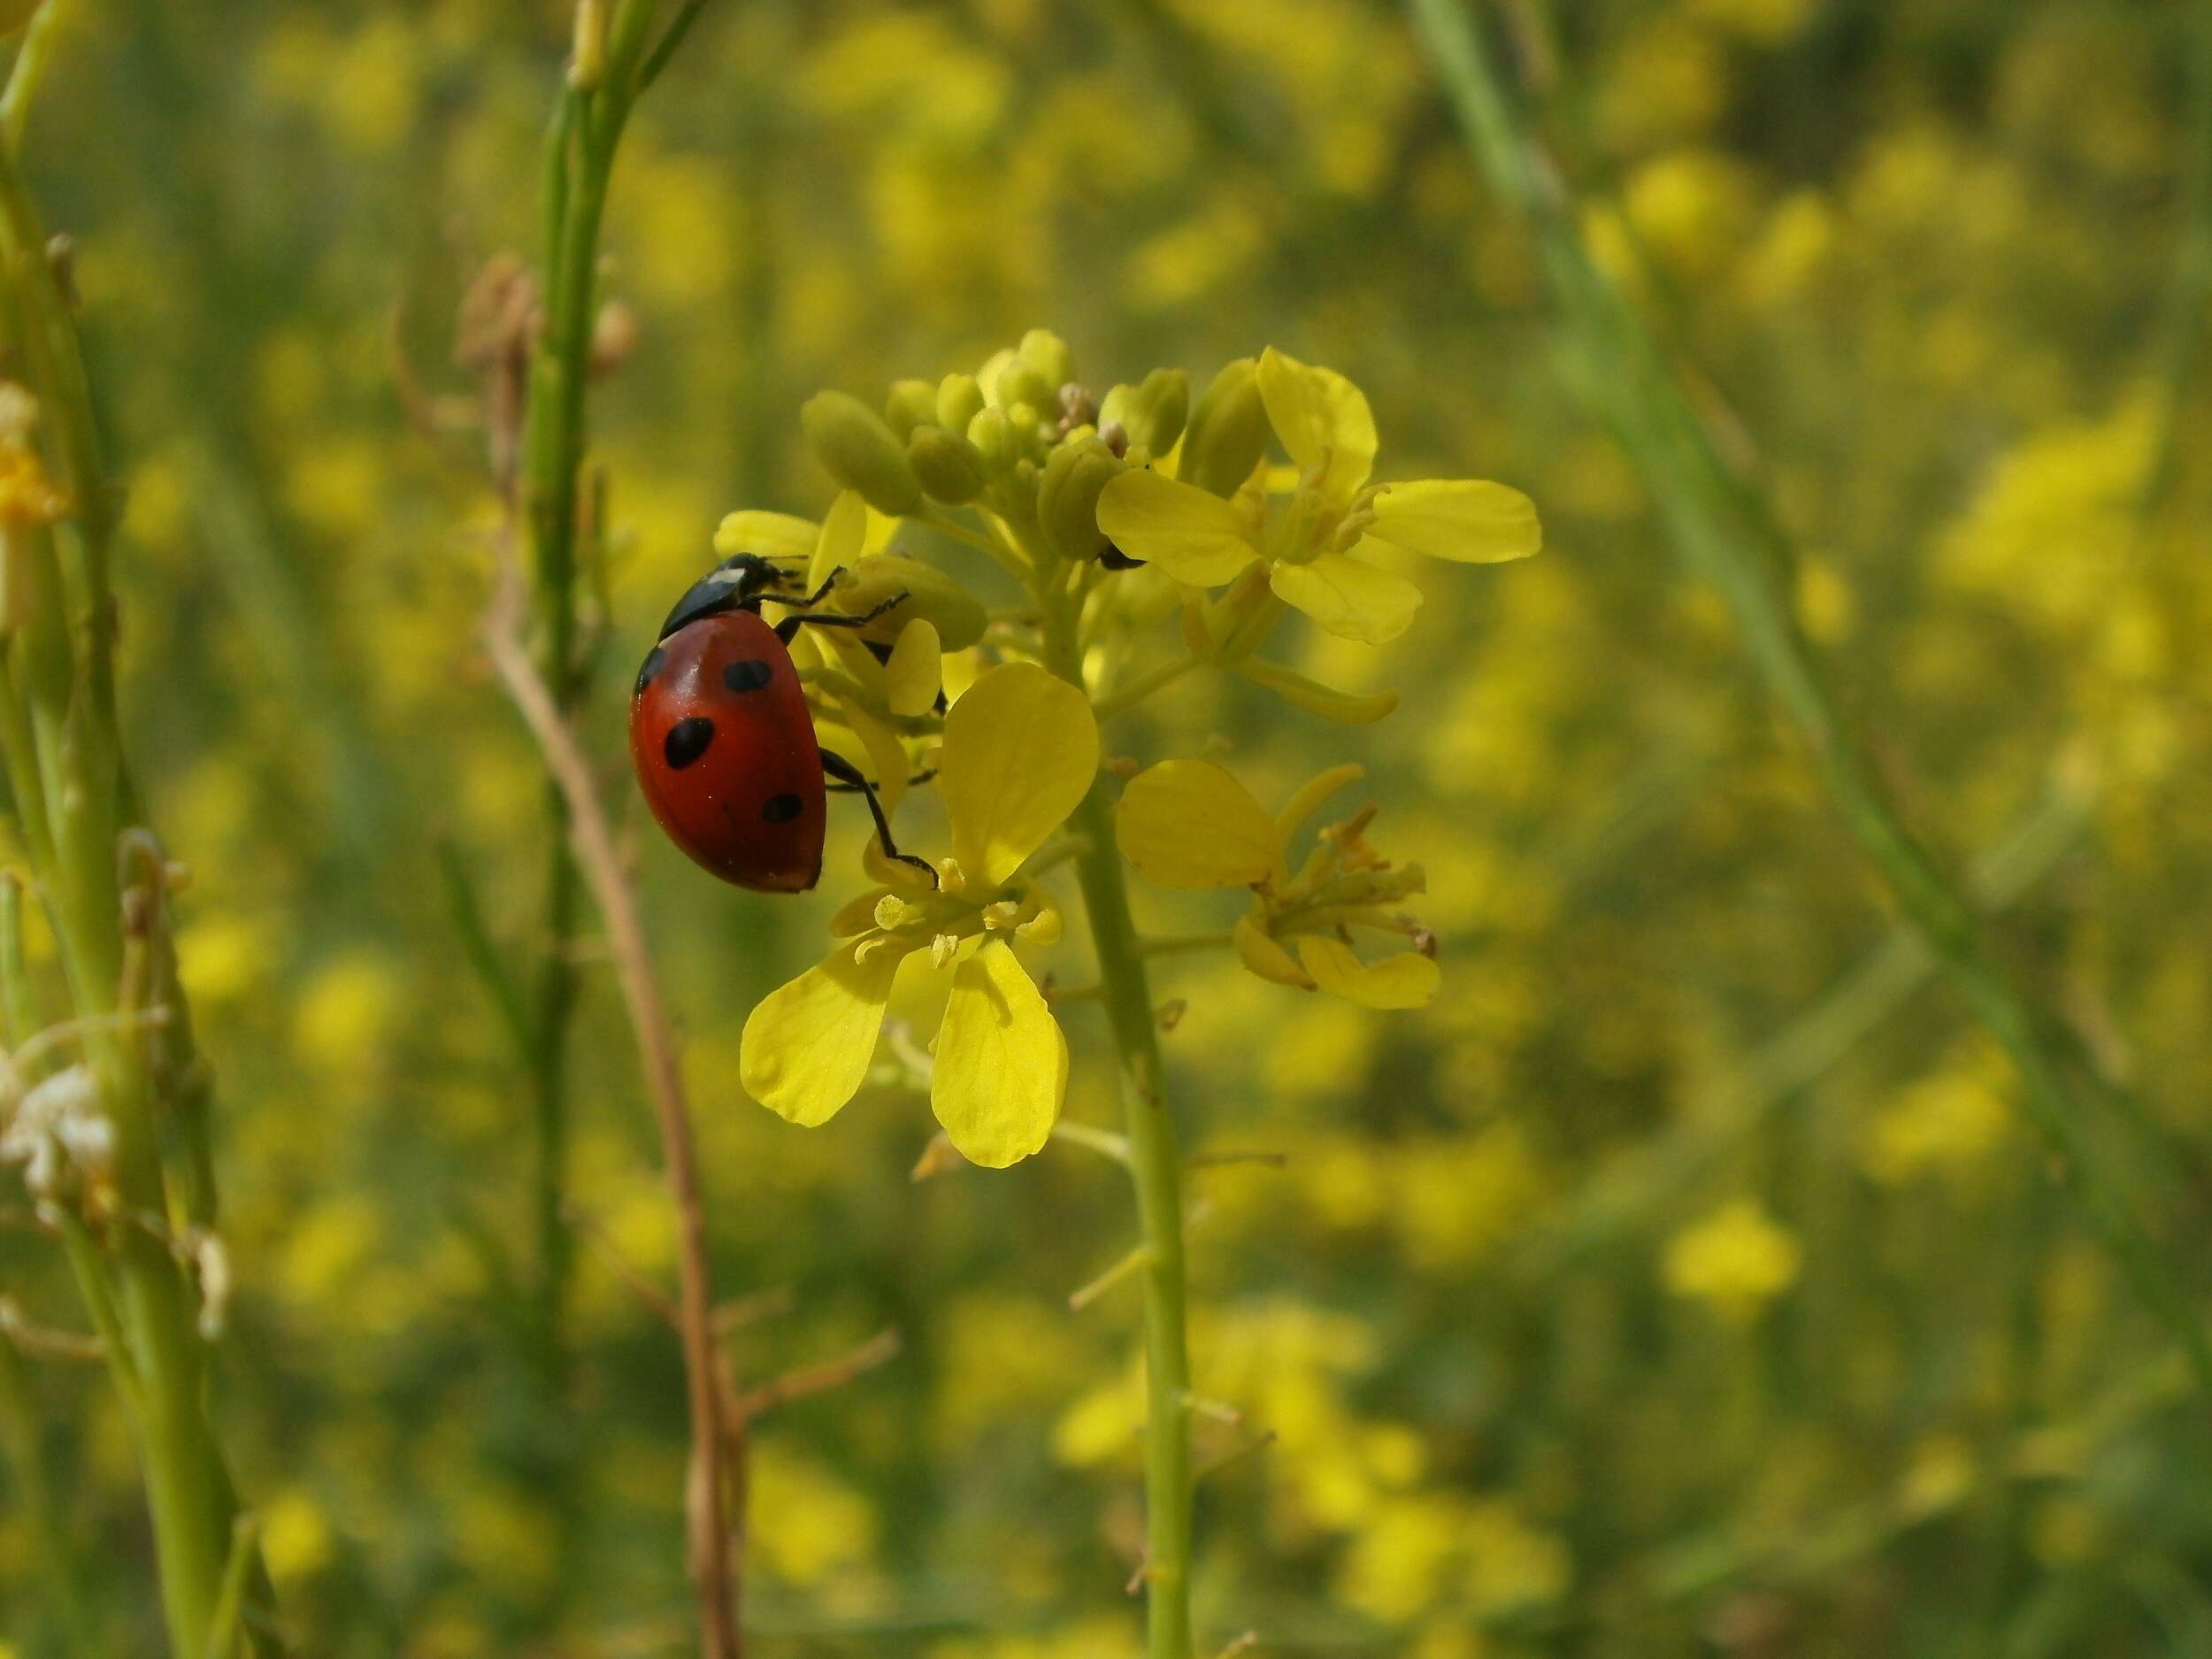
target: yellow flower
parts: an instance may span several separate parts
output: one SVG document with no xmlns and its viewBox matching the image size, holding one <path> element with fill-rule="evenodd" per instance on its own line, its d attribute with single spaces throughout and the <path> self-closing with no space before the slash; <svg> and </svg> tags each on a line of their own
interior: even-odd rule
<svg viewBox="0 0 2212 1659">
<path fill-rule="evenodd" d="M 1340 765 L 1313 779 L 1272 818 L 1234 776 L 1209 760 L 1177 759 L 1155 765 L 1131 780 L 1117 808 L 1118 837 L 1122 851 L 1141 872 L 1162 885 L 1190 890 L 1250 887 L 1255 902 L 1232 934 L 1243 965 L 1263 979 L 1310 990 L 1321 989 L 1372 1009 L 1406 1009 L 1427 1004 L 1440 979 L 1428 930 L 1394 906 L 1425 888 L 1418 864 L 1394 865 L 1377 855 L 1363 838 L 1375 809 L 1321 831 L 1315 848 L 1294 874 L 1288 860 L 1289 841 L 1301 825 L 1330 796 L 1364 774 L 1358 765 Z M 1371 962 L 1361 959 L 1348 941 L 1355 927 L 1412 940 L 1413 947 Z"/>
<path fill-rule="evenodd" d="M 1012 941 L 1048 945 L 1060 935 L 1060 912 L 1020 868 L 1083 799 L 1097 772 L 1096 723 L 1081 693 L 1033 664 L 1002 664 L 980 677 L 946 716 L 937 780 L 951 826 L 953 854 L 937 863 L 937 881 L 870 850 L 870 868 L 881 883 L 841 908 L 830 926 L 841 943 L 821 962 L 764 1000 L 748 1020 L 741 1043 L 740 1078 L 752 1096 L 795 1124 L 818 1125 L 841 1108 L 864 1082 L 898 970 L 911 958 L 949 978 L 946 1003 L 935 1044 L 931 1103 L 952 1145 L 973 1163 L 1002 1168 L 1041 1148 L 1057 1117 L 1067 1085 L 1068 1047 L 1041 993 L 1014 954 Z"/>
<path fill-rule="evenodd" d="M 1305 613 L 1328 633 L 1368 643 L 1384 643 L 1405 633 L 1422 598 L 1414 583 L 1371 561 L 1391 549 L 1465 563 L 1495 563 L 1528 557 L 1541 546 L 1534 505 L 1520 492 L 1500 483 L 1464 480 L 1370 485 L 1378 442 L 1372 414 L 1360 388 L 1333 370 L 1302 364 L 1270 347 L 1257 362 L 1256 383 L 1270 426 L 1293 463 L 1280 506 L 1271 505 L 1263 471 L 1226 499 L 1157 470 L 1131 470 L 1108 482 L 1099 499 L 1098 526 L 1125 554 L 1152 563 L 1188 586 L 1209 588 L 1232 582 L 1257 565 L 1274 598 Z"/>
<path fill-rule="evenodd" d="M 1797 1279 L 1802 1252 L 1794 1236 L 1770 1218 L 1755 1200 L 1738 1199 L 1678 1233 L 1670 1243 L 1664 1260 L 1664 1282 L 1673 1294 L 1707 1302 L 1732 1324 L 1747 1324 Z"/>
</svg>

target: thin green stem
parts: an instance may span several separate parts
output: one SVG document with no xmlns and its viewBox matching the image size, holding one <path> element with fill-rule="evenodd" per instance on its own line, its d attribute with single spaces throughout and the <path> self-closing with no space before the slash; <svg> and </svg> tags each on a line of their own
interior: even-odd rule
<svg viewBox="0 0 2212 1659">
<path fill-rule="evenodd" d="M 1583 361 L 1582 390 L 1647 479 L 1683 565 L 1715 586 L 1729 606 L 1755 669 L 1798 729 L 1833 809 L 1915 932 L 2015 1065 L 2030 1116 L 2051 1148 L 2078 1210 L 2118 1262 L 2143 1302 L 2181 1345 L 2202 1388 L 2212 1394 L 2212 1343 L 2179 1280 L 2106 1167 L 2085 1104 L 2062 1058 L 2067 1049 L 2058 1025 L 2024 992 L 1989 941 L 1979 913 L 1904 825 L 1840 716 L 1814 651 L 1798 626 L 1785 584 L 1794 552 L 1764 498 L 1726 464 L 1642 321 L 1588 254 L 1564 179 L 1523 123 L 1488 46 L 1459 0 L 1409 0 L 1414 20 L 1463 127 L 1471 151 L 1495 189 L 1529 218 L 1568 341 Z"/>
<path fill-rule="evenodd" d="M 1119 1057 L 1127 1128 L 1128 1166 L 1135 1190 L 1141 1238 L 1147 1365 L 1146 1486 L 1147 1546 L 1142 1576 L 1146 1590 L 1148 1659 L 1192 1659 L 1194 1646 L 1190 1599 L 1194 1489 L 1188 1431 L 1188 1400 L 1191 1394 L 1181 1159 L 1165 1085 L 1147 971 L 1130 909 L 1114 828 L 1110 780 L 1102 772 L 1072 818 L 1072 826 L 1084 843 L 1074 859 L 1099 970 L 1102 1002 Z M 1048 667 L 1079 688 L 1083 685 L 1072 604 L 1062 595 L 1044 595 Z"/>
<path fill-rule="evenodd" d="M 31 108 L 63 23 L 73 9 L 71 0 L 44 0 L 28 24 L 0 100 L 0 142 L 11 155 L 20 154 Z"/>
<path fill-rule="evenodd" d="M 1128 710 L 1165 687 L 1171 685 L 1199 666 L 1203 659 L 1187 656 L 1157 666 L 1126 681 L 1099 699 L 1094 706 L 1095 715 L 1102 722 Z"/>
</svg>

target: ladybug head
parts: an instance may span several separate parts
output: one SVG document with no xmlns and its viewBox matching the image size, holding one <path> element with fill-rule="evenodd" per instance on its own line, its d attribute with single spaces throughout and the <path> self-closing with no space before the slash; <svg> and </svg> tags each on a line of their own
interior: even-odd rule
<svg viewBox="0 0 2212 1659">
<path fill-rule="evenodd" d="M 739 609 L 757 612 L 764 597 L 798 585 L 797 579 L 762 555 L 741 553 L 730 557 L 687 590 L 665 618 L 658 637 L 664 641 L 685 626 L 706 617 Z"/>
</svg>

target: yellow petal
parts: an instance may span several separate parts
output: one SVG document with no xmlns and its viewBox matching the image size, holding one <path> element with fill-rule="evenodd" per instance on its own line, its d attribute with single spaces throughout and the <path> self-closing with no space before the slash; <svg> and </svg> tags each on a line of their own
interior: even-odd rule
<svg viewBox="0 0 2212 1659">
<path fill-rule="evenodd" d="M 989 670 L 953 705 L 946 719 L 940 759 L 939 787 L 951 824 L 955 857 L 970 879 L 998 887 L 1064 821 L 1090 787 L 1098 768 L 1098 734 L 1087 701 L 1077 688 L 1031 664 L 1010 664 Z"/>
<path fill-rule="evenodd" d="M 910 719 L 926 713 L 933 705 L 941 687 L 941 653 L 938 632 L 928 619 L 916 618 L 902 629 L 885 666 L 885 686 L 887 706 L 893 714 Z"/>
<path fill-rule="evenodd" d="M 713 536 L 713 549 L 724 557 L 748 552 L 797 565 L 809 563 L 819 540 L 819 527 L 812 522 L 788 514 L 758 510 L 742 510 L 726 514 Z"/>
<path fill-rule="evenodd" d="M 1271 586 L 1277 595 L 1313 619 L 1321 628 L 1338 636 L 1371 644 L 1386 643 L 1404 634 L 1423 599 L 1418 588 L 1404 577 L 1340 553 L 1325 552 L 1305 565 L 1278 564 L 1270 570 Z"/>
<path fill-rule="evenodd" d="M 1228 664 L 1233 672 L 1316 716 L 1339 724 L 1364 725 L 1377 722 L 1396 710 L 1399 695 L 1394 689 L 1363 694 L 1346 692 L 1327 687 L 1280 665 L 1248 657 Z"/>
<path fill-rule="evenodd" d="M 1441 976 L 1434 960 L 1410 950 L 1371 964 L 1363 963 L 1342 941 L 1321 935 L 1302 935 L 1297 941 L 1300 958 L 1319 988 L 1363 1006 L 1381 1010 L 1399 1010 L 1423 1007 L 1434 996 Z"/>
<path fill-rule="evenodd" d="M 1532 556 L 1541 547 L 1541 534 L 1535 506 L 1525 494 L 1504 485 L 1486 480 L 1427 480 L 1386 486 L 1373 500 L 1373 518 L 1365 537 L 1437 558 L 1475 564 L 1504 562 Z"/>
<path fill-rule="evenodd" d="M 1347 500 L 1367 480 L 1379 442 L 1368 402 L 1358 388 L 1337 372 L 1301 363 L 1271 347 L 1263 353 L 1258 368 L 1259 388 L 1272 427 L 1302 473 L 1320 473 L 1319 488 L 1332 499 Z"/>
<path fill-rule="evenodd" d="M 887 816 L 894 812 L 908 790 L 910 763 L 902 743 L 890 727 L 864 709 L 849 702 L 837 704 L 834 724 L 855 734 L 864 752 L 864 758 L 839 747 L 831 731 L 823 731 L 824 749 L 833 749 L 856 764 L 875 785 L 879 800 Z"/>
<path fill-rule="evenodd" d="M 1316 989 L 1315 982 L 1285 949 L 1247 917 L 1239 919 L 1233 931 L 1233 942 L 1244 966 L 1256 976 L 1271 982 L 1308 990 Z"/>
<path fill-rule="evenodd" d="M 855 963 L 852 945 L 841 944 L 828 957 L 764 997 L 748 1019 L 741 1040 L 740 1079 L 748 1094 L 793 1123 L 810 1127 L 826 1122 L 854 1095 L 866 1075 L 894 978 L 904 952 L 887 945 L 870 951 L 864 962 Z"/>
<path fill-rule="evenodd" d="M 1125 554 L 1150 562 L 1178 580 L 1194 586 L 1215 586 L 1231 580 L 1258 556 L 1248 519 L 1232 503 L 1204 490 L 1148 470 L 1131 470 L 1110 479 L 1098 498 L 1098 526 Z"/>
<path fill-rule="evenodd" d="M 1203 889 L 1246 886 L 1263 880 L 1280 870 L 1280 846 L 1272 820 L 1243 785 L 1223 767 L 1208 761 L 1179 758 L 1156 764 L 1130 781 L 1116 808 L 1117 834 L 1122 852 L 1145 876 L 1169 887 Z"/>
<path fill-rule="evenodd" d="M 820 589 L 836 570 L 848 567 L 861 555 L 868 518 L 867 504 L 856 492 L 849 489 L 841 492 L 826 516 L 814 548 L 807 579 L 807 592 Z"/>
<path fill-rule="evenodd" d="M 1066 1087 L 1069 1062 L 1066 1041 L 1041 993 L 1007 945 L 988 941 L 957 965 L 936 1043 L 932 1107 L 955 1148 L 972 1162 L 989 1167 L 1006 1167 L 1043 1147 L 1059 1112 Z"/>
</svg>

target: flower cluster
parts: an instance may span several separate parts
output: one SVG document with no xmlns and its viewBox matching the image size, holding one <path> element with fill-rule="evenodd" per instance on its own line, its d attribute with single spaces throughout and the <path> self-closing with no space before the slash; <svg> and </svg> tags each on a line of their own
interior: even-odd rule
<svg viewBox="0 0 2212 1659">
<path fill-rule="evenodd" d="M 1222 667 L 1324 718 L 1364 724 L 1390 712 L 1393 695 L 1348 695 L 1258 655 L 1292 611 L 1340 638 L 1385 645 L 1408 630 L 1421 594 L 1393 565 L 1408 553 L 1475 564 L 1525 557 L 1540 544 L 1534 507 L 1509 486 L 1479 480 L 1371 481 L 1379 438 L 1365 396 L 1344 376 L 1273 350 L 1229 364 L 1194 400 L 1183 373 L 1163 369 L 1097 394 L 1077 379 L 1068 347 L 1041 329 L 969 373 L 894 383 L 880 411 L 840 391 L 818 394 L 802 411 L 807 440 L 841 491 L 820 523 L 750 510 L 725 519 L 715 547 L 780 559 L 847 616 L 906 596 L 865 629 L 804 631 L 795 652 L 825 746 L 859 758 L 893 810 L 913 777 L 936 778 L 952 845 L 930 877 L 870 851 L 872 886 L 836 913 L 833 952 L 758 1005 L 743 1033 L 741 1078 L 751 1094 L 795 1123 L 821 1124 L 858 1091 L 902 971 L 935 981 L 944 1008 L 933 1047 L 932 1104 L 954 1148 L 979 1164 L 1006 1165 L 1043 1145 L 1064 1095 L 1068 1049 L 1048 999 L 1017 954 L 1050 947 L 1062 934 L 1061 910 L 1041 878 L 1088 844 L 1070 819 L 1125 768 L 1100 772 L 1099 725 L 1198 667 Z M 1135 773 L 1103 823 L 1138 872 L 1170 888 L 1249 888 L 1251 907 L 1220 940 L 1258 978 L 1384 1010 L 1422 1006 L 1440 983 L 1432 936 L 1402 905 L 1425 887 L 1420 866 L 1394 863 L 1368 843 L 1371 806 L 1321 832 L 1312 851 L 1294 865 L 1290 838 L 1326 800 L 1362 775 L 1356 765 L 1325 772 L 1271 818 L 1224 766 L 1184 757 Z M 979 582 L 926 560 L 898 538 L 906 528 L 989 559 Z M 1008 578 L 1020 603 L 994 609 L 983 594 Z M 1147 638 L 1179 617 L 1164 660 Z M 1396 946 L 1363 956 L 1363 935 Z"/>
</svg>

